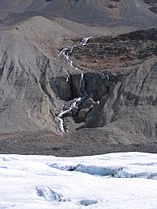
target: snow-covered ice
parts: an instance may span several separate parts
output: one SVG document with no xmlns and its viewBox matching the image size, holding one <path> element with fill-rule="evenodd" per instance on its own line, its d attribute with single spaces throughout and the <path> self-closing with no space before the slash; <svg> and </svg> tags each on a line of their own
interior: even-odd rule
<svg viewBox="0 0 157 209">
<path fill-rule="evenodd" d="M 108 154 L 97 156 L 70 158 L 62 158 L 50 156 L 32 156 L 10 155 L 0 155 L 0 209 L 53 209 L 79 209 L 83 208 L 98 209 L 157 209 L 157 154 L 137 153 L 117 153 L 115 154 Z"/>
</svg>

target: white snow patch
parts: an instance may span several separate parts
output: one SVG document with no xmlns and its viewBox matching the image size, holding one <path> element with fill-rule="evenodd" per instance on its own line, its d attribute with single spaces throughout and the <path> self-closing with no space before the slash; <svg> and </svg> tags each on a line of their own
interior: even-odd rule
<svg viewBox="0 0 157 209">
<path fill-rule="evenodd" d="M 80 45 L 84 45 L 83 46 L 87 45 L 88 41 L 94 37 L 92 36 L 88 37 L 83 38 L 80 44 Z"/>
</svg>

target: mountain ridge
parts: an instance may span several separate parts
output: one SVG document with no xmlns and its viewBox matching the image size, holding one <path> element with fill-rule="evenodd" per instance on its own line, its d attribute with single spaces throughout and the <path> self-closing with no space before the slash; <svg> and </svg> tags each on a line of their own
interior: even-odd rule
<svg viewBox="0 0 157 209">
<path fill-rule="evenodd" d="M 149 3 L 142 0 L 131 0 L 133 1 L 125 0 L 116 1 L 114 0 L 97 0 L 99 1 L 91 0 L 83 0 L 79 1 L 71 0 L 62 0 L 58 1 L 58 0 L 49 1 L 41 0 L 37 2 L 34 0 L 28 0 L 30 1 L 22 0 L 23 1 L 14 0 L 13 4 L 10 4 L 8 0 L 5 1 L 1 0 L 0 3 L 0 11 L 8 12 L 3 21 L 10 24 L 20 21 L 24 19 L 28 19 L 29 17 L 37 15 L 41 15 L 51 19 L 55 17 L 63 18 L 68 19 L 72 21 L 84 24 L 96 26 L 108 26 L 112 27 L 116 25 L 120 25 L 133 26 L 140 28 L 141 27 L 152 26 L 156 25 L 156 14 L 149 10 Z"/>
<path fill-rule="evenodd" d="M 111 1 L 99 1 L 87 0 L 84 9 L 81 3 L 85 1 L 51 1 L 46 3 L 42 0 L 30 7 L 34 1 L 20 1 L 15 0 L 13 5 L 7 5 L 8 1 L 0 1 L 1 9 L 6 8 L 5 14 L 0 15 L 1 22 L 0 39 L 0 137 L 1 153 L 7 153 L 11 152 L 31 154 L 36 153 L 63 155 L 69 155 L 98 154 L 113 151 L 137 150 L 142 151 L 157 152 L 156 143 L 157 136 L 156 125 L 157 104 L 156 93 L 157 65 L 156 42 L 157 38 L 155 22 L 157 17 L 156 13 L 151 12 L 142 0 L 135 1 Z M 101 24 L 98 9 L 106 11 L 106 4 L 110 5 L 107 10 L 117 11 L 116 3 L 121 6 L 119 17 L 115 11 L 106 19 L 107 12 L 102 12 L 104 18 Z M 83 16 L 90 7 L 94 9 L 96 4 L 97 17 L 93 20 L 90 15 L 95 15 L 92 13 Z M 72 15 L 76 8 L 76 3 L 78 8 L 76 15 Z M 60 15 L 52 14 L 54 9 Z M 57 7 L 63 2 L 64 8 Z"/>
</svg>

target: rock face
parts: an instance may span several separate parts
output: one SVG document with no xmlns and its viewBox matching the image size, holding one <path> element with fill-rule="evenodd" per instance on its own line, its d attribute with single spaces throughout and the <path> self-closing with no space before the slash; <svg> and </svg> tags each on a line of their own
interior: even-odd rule
<svg viewBox="0 0 157 209">
<path fill-rule="evenodd" d="M 78 109 L 72 112 L 71 116 L 75 121 L 77 123 L 81 125 L 79 129 L 86 128 L 107 127 L 112 129 L 117 132 L 117 134 L 121 131 L 124 135 L 128 133 L 135 136 L 136 135 L 143 140 L 155 140 L 156 142 L 157 136 L 157 126 L 156 128 L 157 121 L 156 117 L 157 113 L 157 90 L 156 86 L 157 78 L 157 58 L 152 58 L 147 60 L 143 63 L 138 65 L 131 70 L 126 74 L 108 75 L 108 73 L 106 77 L 103 75 L 89 73 L 85 74 L 82 83 L 82 88 L 78 87 L 77 91 L 74 91 L 80 93 L 73 95 L 73 92 L 70 93 L 72 97 L 68 98 L 66 93 L 61 99 L 68 100 L 68 99 L 72 100 L 77 97 L 82 97 L 82 101 L 78 105 Z M 65 85 L 69 86 L 68 92 L 73 91 L 72 85 L 70 82 L 73 82 L 72 78 L 75 77 L 74 75 L 68 80 L 70 81 Z M 64 85 L 60 85 L 59 89 L 63 94 Z M 64 115 L 64 119 L 70 115 Z M 113 138 L 113 133 L 109 137 Z M 136 139 L 132 139 L 136 144 Z M 119 136 L 120 138 L 122 133 L 121 132 Z M 79 75 L 76 76 L 79 79 Z M 82 89 L 82 92 L 79 90 Z"/>
<path fill-rule="evenodd" d="M 57 44 L 63 39 L 63 33 L 68 35 L 70 33 L 55 23 L 40 17 L 35 17 L 29 22 L 25 22 L 15 28 L 9 29 L 1 32 L 0 35 L 0 116 L 0 132 L 5 133 L 19 131 L 30 131 L 44 129 L 53 131 L 56 133 L 59 129 L 57 124 L 55 121 L 55 112 L 56 106 L 55 95 L 50 86 L 49 78 L 56 76 L 65 71 L 56 58 L 58 55 L 56 53 Z M 41 29 L 41 23 L 43 24 L 46 29 Z M 45 31 L 45 30 L 47 30 L 47 35 Z"/>
<path fill-rule="evenodd" d="M 11 132 L 20 130 L 28 130 L 37 129 L 40 127 L 46 127 L 54 124 L 51 118 L 50 110 L 53 104 L 54 103 L 50 103 L 51 97 L 47 92 L 47 90 L 42 84 L 43 80 L 45 80 L 46 72 L 50 71 L 50 66 L 49 59 L 46 57 L 34 47 L 25 42 L 21 42 L 25 48 L 25 52 L 21 51 L 17 52 L 15 48 L 11 49 L 2 47 L 0 54 L 1 59 L 0 64 L 0 107 L 1 105 L 0 111 L 1 115 L 0 120 L 0 132 Z M 12 53 L 10 50 L 15 50 L 15 53 L 19 53 L 13 58 L 10 53 Z M 29 51 L 30 55 L 25 53 Z"/>
<path fill-rule="evenodd" d="M 85 121 L 85 127 L 93 127 L 97 126 L 98 127 L 103 126 L 107 124 L 110 126 L 116 126 L 125 132 L 132 132 L 138 134 L 140 134 L 146 138 L 153 138 L 155 141 L 157 137 L 157 132 L 156 127 L 157 121 L 156 117 L 157 111 L 157 90 L 155 85 L 157 77 L 157 64 L 156 59 L 151 59 L 138 66 L 126 76 L 124 80 L 116 85 L 110 93 L 110 95 L 107 99 L 103 96 L 99 111 L 97 113 L 96 117 L 94 108 L 87 117 Z"/>
<path fill-rule="evenodd" d="M 144 2 L 152 12 L 157 13 L 157 1 L 155 0 L 144 0 Z"/>
<path fill-rule="evenodd" d="M 75 99 L 75 98 L 87 96 L 92 98 L 96 101 L 101 99 L 109 90 L 111 85 L 115 85 L 118 81 L 122 80 L 123 75 L 119 73 L 116 75 L 111 74 L 106 72 L 102 73 L 94 73 L 86 72 L 88 73 L 74 74 L 70 74 L 67 80 L 67 77 L 62 77 L 64 76 L 59 77 L 55 77 L 51 78 L 51 85 L 53 90 L 60 99 L 63 100 L 67 101 Z"/>
<path fill-rule="evenodd" d="M 80 101 L 78 101 L 78 105 L 72 105 L 73 108 L 70 108 L 71 115 L 73 119 L 74 119 L 76 123 L 80 123 L 85 122 L 87 117 L 88 117 L 88 113 L 99 109 L 102 104 L 100 102 L 104 96 L 106 99 L 109 97 L 112 90 L 117 83 L 122 81 L 123 77 L 123 74 L 118 73 L 117 75 L 113 75 L 108 73 L 103 73 L 99 74 L 95 73 L 87 73 L 83 74 L 84 73 L 80 74 L 70 75 L 69 74 L 68 81 L 66 77 L 56 77 L 52 79 L 51 78 L 51 83 L 52 89 L 55 93 L 58 98 L 65 101 L 70 104 L 73 104 L 70 102 L 80 97 Z M 65 105 L 65 114 L 63 114 L 63 118 L 69 116 L 69 110 L 68 112 L 68 116 L 66 111 L 68 105 L 69 104 Z"/>
<path fill-rule="evenodd" d="M 157 139 L 157 90 L 156 86 L 157 80 L 157 32 L 156 27 L 117 36 L 93 37 L 86 45 L 79 46 L 80 36 L 64 28 L 56 23 L 41 17 L 35 17 L 28 21 L 25 21 L 15 27 L 6 28 L 0 32 L 0 148 L 0 152 L 7 152 L 14 147 L 17 153 L 24 151 L 24 153 L 33 153 L 38 149 L 37 153 L 52 154 L 59 152 L 62 154 L 66 152 L 66 147 L 71 148 L 74 156 L 81 152 L 82 147 L 88 147 L 87 154 L 99 154 L 104 152 L 104 148 L 110 151 L 109 145 L 118 146 L 122 145 L 126 146 L 139 145 L 149 143 L 155 144 Z M 65 62 L 64 57 L 58 55 L 66 42 L 70 45 L 75 45 L 74 49 L 68 54 L 77 68 L 71 66 Z M 32 136 L 37 138 L 43 146 L 39 147 L 36 141 L 32 142 L 34 148 L 30 148 L 24 139 L 32 140 Z M 122 1 L 112 1 L 111 7 L 116 7 Z M 19 148 L 17 149 L 16 138 L 20 139 L 23 138 L 22 144 L 18 141 Z M 5 143 L 14 138 L 14 142 Z M 84 143 L 81 148 L 80 144 L 83 139 Z M 53 142 L 55 147 L 51 147 Z M 48 141 L 46 137 L 50 138 Z"/>
<path fill-rule="evenodd" d="M 93 58 L 93 54 L 92 49 L 95 48 L 95 54 L 99 56 L 98 52 L 102 50 L 102 53 L 106 54 L 105 50 L 103 51 L 105 44 L 116 40 L 118 49 L 118 43 L 120 43 L 123 48 L 122 53 L 114 54 L 114 50 L 112 47 L 108 47 L 111 56 L 109 61 L 114 66 L 115 56 L 118 61 L 118 55 L 122 57 L 126 55 L 125 49 L 126 45 L 128 53 L 124 65 L 132 57 L 128 67 L 119 68 L 117 69 L 111 68 L 109 72 L 103 72 L 102 70 L 96 73 L 92 72 L 84 73 L 82 77 L 81 74 L 74 75 L 70 75 L 68 79 L 64 78 L 64 85 L 62 84 L 63 78 L 57 78 L 57 84 L 58 92 L 53 88 L 59 98 L 66 101 L 79 97 L 83 98 L 74 112 L 71 109 L 71 115 L 63 115 L 63 120 L 71 116 L 77 125 L 77 130 L 78 129 L 82 130 L 85 128 L 96 128 L 104 127 L 104 137 L 106 134 L 107 127 L 113 133 L 107 136 L 108 139 L 117 138 L 122 138 L 122 135 L 128 138 L 122 143 L 137 143 L 139 138 L 141 142 L 152 141 L 156 141 L 157 137 L 157 121 L 156 117 L 157 113 L 157 90 L 156 86 L 157 78 L 156 37 L 156 27 L 148 30 L 135 32 L 128 34 L 118 36 L 113 38 L 109 38 L 92 39 L 89 43 L 86 48 L 80 47 L 76 47 L 71 55 L 75 57 L 79 58 L 80 63 L 84 63 L 84 57 L 86 57 L 86 64 L 88 65 L 87 59 L 90 62 Z M 68 92 L 68 95 L 64 94 L 64 92 Z M 74 130 L 76 126 L 71 129 L 69 130 Z M 68 122 L 66 122 L 66 126 L 68 127 Z M 139 56 L 139 60 L 135 60 L 138 59 L 137 53 Z M 98 45 L 100 40 L 101 45 Z M 136 47 L 132 44 L 135 43 Z M 59 80 L 61 81 L 59 85 Z M 67 108 L 65 104 L 65 109 Z"/>
</svg>

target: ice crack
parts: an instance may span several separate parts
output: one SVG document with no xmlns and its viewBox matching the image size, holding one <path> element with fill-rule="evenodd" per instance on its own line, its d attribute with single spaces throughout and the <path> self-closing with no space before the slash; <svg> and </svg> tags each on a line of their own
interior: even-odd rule
<svg viewBox="0 0 157 209">
<path fill-rule="evenodd" d="M 39 197 L 43 197 L 45 200 L 53 202 L 55 201 L 58 202 L 63 202 L 67 201 L 63 198 L 63 195 L 58 193 L 54 191 L 49 187 L 38 186 L 40 187 L 36 187 L 37 194 Z"/>
</svg>

